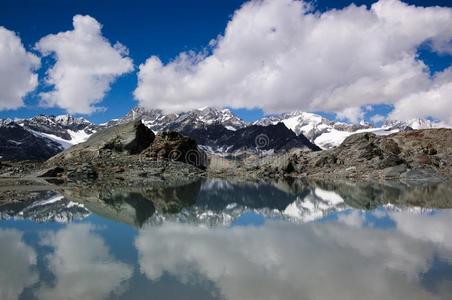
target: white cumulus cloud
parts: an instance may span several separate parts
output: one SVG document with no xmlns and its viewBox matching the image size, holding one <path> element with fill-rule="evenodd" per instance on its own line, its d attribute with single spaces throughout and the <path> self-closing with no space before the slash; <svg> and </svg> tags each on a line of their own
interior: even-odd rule
<svg viewBox="0 0 452 300">
<path fill-rule="evenodd" d="M 433 79 L 433 84 L 429 89 L 408 95 L 395 103 L 395 109 L 390 113 L 390 118 L 395 119 L 406 119 L 418 117 L 428 117 L 432 116 L 443 121 L 449 125 L 452 125 L 452 66 L 447 69 L 435 75 Z"/>
<path fill-rule="evenodd" d="M 115 259 L 111 254 L 108 246 L 100 236 L 96 234 L 94 226 L 90 224 L 71 224 L 56 233 L 49 233 L 48 236 L 43 236 L 42 244 L 53 248 L 54 252 L 48 256 L 48 267 L 55 277 L 55 282 L 53 286 L 43 285 L 36 292 L 37 298 L 49 300 L 56 299 L 88 299 L 97 300 L 106 299 L 110 295 L 120 293 L 123 289 L 121 288 L 129 279 L 132 275 L 133 271 L 132 267 Z"/>
<path fill-rule="evenodd" d="M 179 111 L 208 105 L 252 108 L 259 107 L 270 113 L 298 109 L 310 111 L 329 111 L 351 120 L 357 120 L 363 116 L 362 107 L 375 104 L 391 104 L 400 107 L 406 102 L 418 102 L 426 92 L 434 102 L 443 103 L 451 102 L 447 95 L 447 84 L 451 83 L 450 77 L 441 84 L 437 78 L 431 78 L 429 69 L 416 53 L 420 45 L 428 45 L 434 52 L 452 55 L 452 8 L 411 6 L 398 0 L 380 0 L 369 7 L 351 5 L 345 8 L 321 13 L 314 11 L 302 1 L 288 0 L 251 0 L 234 13 L 223 34 L 211 42 L 207 50 L 199 53 L 185 52 L 166 64 L 155 55 L 139 66 L 138 81 L 135 96 L 141 106 L 148 108 L 159 108 L 168 111 Z M 452 116 L 452 112 L 445 113 L 442 103 L 428 109 L 428 114 L 434 117 L 448 118 Z M 426 113 L 419 110 L 412 114 L 422 115 Z"/>
<path fill-rule="evenodd" d="M 38 76 L 33 72 L 40 66 L 40 61 L 38 57 L 26 51 L 19 37 L 13 32 L 8 30 L 0 25 L 0 110 L 9 109 L 15 109 L 24 105 L 23 99 L 27 94 L 35 89 L 38 83 Z"/>
<path fill-rule="evenodd" d="M 5 300 L 13 300 L 18 299 L 25 288 L 33 285 L 40 279 L 35 269 L 37 262 L 37 256 L 35 250 L 23 242 L 23 233 L 14 229 L 0 229 L 0 299 Z"/>
<path fill-rule="evenodd" d="M 56 106 L 64 109 L 71 113 L 91 113 L 98 109 L 95 105 L 101 101 L 117 77 L 133 70 L 133 62 L 128 56 L 128 49 L 118 42 L 112 46 L 108 40 L 101 33 L 101 24 L 89 16 L 76 15 L 73 19 L 73 30 L 45 36 L 36 44 L 36 48 L 45 56 L 54 54 L 55 64 L 47 73 L 46 81 L 54 88 L 50 91 L 41 93 L 41 105 L 51 107 Z"/>
</svg>

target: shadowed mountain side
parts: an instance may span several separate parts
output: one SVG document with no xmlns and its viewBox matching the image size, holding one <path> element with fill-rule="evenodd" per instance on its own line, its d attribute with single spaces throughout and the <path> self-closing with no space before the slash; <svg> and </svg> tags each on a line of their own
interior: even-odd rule
<svg viewBox="0 0 452 300">
<path fill-rule="evenodd" d="M 238 151 L 248 150 L 255 151 L 269 151 L 271 150 L 276 152 L 287 151 L 294 149 L 299 149 L 313 151 L 317 151 L 321 149 L 312 143 L 302 134 L 297 136 L 293 131 L 289 129 L 282 123 L 276 123 L 278 124 L 265 126 L 257 125 L 252 125 L 236 130 L 229 130 L 219 124 L 215 124 L 196 127 L 187 126 L 182 129 L 181 133 L 196 140 L 198 144 L 208 147 L 216 151 L 221 150 L 221 152 L 232 153 Z"/>
<path fill-rule="evenodd" d="M 203 182 L 196 205 L 209 210 L 218 211 L 225 209 L 228 205 L 232 204 L 245 207 L 252 209 L 265 208 L 283 210 L 291 203 L 295 200 L 297 196 L 302 198 L 309 193 L 309 188 L 301 181 L 289 183 L 288 181 L 261 181 L 251 182 L 239 181 L 217 180 L 208 180 Z"/>
<path fill-rule="evenodd" d="M 62 151 L 61 145 L 49 139 L 41 137 L 23 128 L 19 125 L 13 122 L 5 124 L 4 125 L 0 119 L 0 160 L 45 160 Z"/>
</svg>

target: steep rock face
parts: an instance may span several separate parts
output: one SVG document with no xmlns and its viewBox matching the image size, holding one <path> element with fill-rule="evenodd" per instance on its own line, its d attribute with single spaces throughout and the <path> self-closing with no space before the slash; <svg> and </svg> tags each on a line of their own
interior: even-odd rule
<svg viewBox="0 0 452 300">
<path fill-rule="evenodd" d="M 222 146 L 217 143 L 222 137 L 233 134 L 233 131 L 229 130 L 220 124 L 213 124 L 211 125 L 206 125 L 198 127 L 186 126 L 179 132 L 186 136 L 187 136 L 195 140 L 198 144 L 215 148 Z"/>
<path fill-rule="evenodd" d="M 181 161 L 182 162 L 189 163 L 198 167 L 205 168 L 207 165 L 207 159 L 204 153 L 198 149 L 196 141 L 190 138 L 184 136 L 176 132 L 161 132 L 163 133 L 158 133 L 154 141 L 150 147 L 141 153 L 141 159 L 149 159 L 154 161 L 159 160 Z"/>
<path fill-rule="evenodd" d="M 49 139 L 38 136 L 27 130 L 11 120 L 0 121 L 0 160 L 46 160 L 64 149 L 57 143 Z"/>
</svg>

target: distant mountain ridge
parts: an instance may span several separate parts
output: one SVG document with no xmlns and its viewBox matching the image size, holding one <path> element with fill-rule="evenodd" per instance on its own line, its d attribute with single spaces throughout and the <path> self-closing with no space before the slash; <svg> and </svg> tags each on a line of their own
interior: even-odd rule
<svg viewBox="0 0 452 300">
<path fill-rule="evenodd" d="M 55 154 L 74 145 L 87 140 L 91 134 L 102 129 L 140 118 L 145 125 L 155 132 L 168 131 L 177 131 L 196 140 L 201 147 L 210 153 L 229 153 L 245 150 L 253 150 L 276 151 L 297 148 L 308 150 L 327 149 L 340 145 L 344 139 L 355 133 L 372 132 L 378 135 L 385 135 L 401 131 L 430 128 L 447 127 L 442 123 L 420 118 L 405 121 L 387 120 L 378 128 L 366 123 L 350 124 L 330 120 L 317 114 L 299 111 L 266 116 L 254 122 L 247 122 L 236 116 L 227 108 L 221 109 L 210 107 L 206 107 L 176 114 L 166 114 L 160 110 L 146 110 L 137 106 L 120 119 L 115 119 L 103 124 L 97 125 L 83 118 L 78 118 L 68 114 L 56 116 L 39 115 L 29 119 L 0 120 L 0 141 L 2 142 L 0 150 L 0 159 L 46 159 Z M 257 145 L 256 140 L 258 135 L 266 137 L 265 146 Z"/>
<path fill-rule="evenodd" d="M 195 128 L 207 125 L 219 124 L 230 130 L 236 130 L 248 126 L 249 124 L 233 114 L 229 109 L 219 109 L 211 107 L 207 107 L 180 113 L 178 114 L 165 114 L 160 110 L 148 110 L 138 107 L 131 110 L 127 115 L 122 118 L 119 122 L 127 122 L 140 117 L 145 125 L 155 132 L 162 131 L 182 131 L 183 127 L 190 126 Z"/>
<path fill-rule="evenodd" d="M 367 132 L 372 132 L 378 135 L 385 135 L 405 130 L 447 127 L 445 124 L 420 118 L 405 121 L 387 120 L 379 127 L 375 127 L 368 123 L 362 122 L 358 124 L 352 124 L 330 120 L 318 114 L 298 111 L 266 116 L 254 122 L 247 122 L 237 117 L 228 109 L 220 109 L 208 107 L 177 114 L 165 114 L 159 110 L 147 110 L 140 108 L 135 108 L 117 122 L 126 122 L 134 118 L 141 118 L 146 125 L 155 132 L 172 130 L 181 132 L 196 139 L 200 145 L 210 146 L 211 139 L 216 139 L 227 130 L 236 131 L 253 125 L 266 126 L 282 123 L 297 135 L 303 135 L 312 143 L 323 149 L 333 148 L 341 144 L 343 140 L 354 133 Z"/>
<path fill-rule="evenodd" d="M 52 140 L 36 134 L 24 128 L 10 119 L 0 120 L 0 160 L 42 160 L 50 157 L 62 151 L 63 147 L 58 143 Z"/>
<path fill-rule="evenodd" d="M 5 160 L 44 160 L 74 145 L 86 141 L 91 134 L 97 131 L 100 127 L 83 118 L 77 118 L 71 115 L 49 116 L 39 115 L 29 119 L 22 119 L 12 120 L 10 119 L 0 120 L 0 159 Z"/>
</svg>

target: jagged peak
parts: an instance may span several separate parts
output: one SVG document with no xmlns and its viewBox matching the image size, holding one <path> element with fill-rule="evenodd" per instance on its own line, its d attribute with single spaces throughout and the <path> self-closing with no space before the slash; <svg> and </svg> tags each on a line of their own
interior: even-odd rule
<svg viewBox="0 0 452 300">
<path fill-rule="evenodd" d="M 0 119 L 0 126 L 9 126 L 13 124 L 16 124 L 15 121 L 9 118 L 5 118 L 7 119 Z"/>
</svg>

